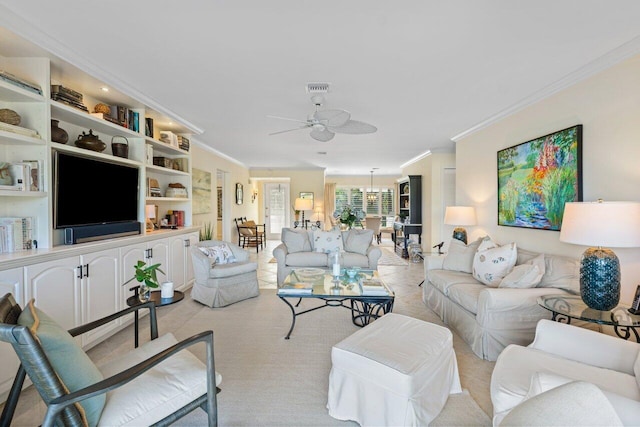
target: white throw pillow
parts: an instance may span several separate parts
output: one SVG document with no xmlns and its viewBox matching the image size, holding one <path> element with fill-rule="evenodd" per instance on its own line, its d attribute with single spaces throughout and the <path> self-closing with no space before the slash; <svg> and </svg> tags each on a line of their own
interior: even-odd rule
<svg viewBox="0 0 640 427">
<path fill-rule="evenodd" d="M 517 258 L 517 249 L 515 243 L 510 243 L 505 245 L 477 252 L 474 257 L 473 262 L 473 277 L 486 285 L 493 287 L 497 287 L 505 276 L 509 274 L 515 265 Z"/>
<path fill-rule="evenodd" d="M 373 238 L 373 230 L 369 229 L 360 230 L 356 229 L 350 229 L 352 230 L 345 231 L 343 235 L 344 245 L 344 250 L 348 252 L 352 252 L 361 254 L 366 255 Z"/>
<path fill-rule="evenodd" d="M 531 288 L 535 287 L 540 283 L 545 271 L 544 254 L 541 254 L 536 257 L 520 265 L 516 265 L 510 273 L 503 278 L 499 285 L 500 288 Z"/>
<path fill-rule="evenodd" d="M 447 253 L 444 258 L 442 267 L 444 270 L 457 271 L 468 273 L 472 273 L 473 259 L 476 252 L 482 240 L 483 239 L 479 239 L 466 245 L 461 241 L 456 239 L 452 239 L 449 246 Z"/>
<path fill-rule="evenodd" d="M 224 243 L 218 246 L 199 247 L 200 251 L 202 251 L 207 257 L 211 258 L 214 264 L 227 264 L 236 262 L 236 259 L 232 251 L 226 243 Z"/>
<path fill-rule="evenodd" d="M 340 230 L 328 230 L 330 231 L 314 230 L 314 242 L 313 244 L 315 253 L 316 252 L 330 253 L 336 250 L 343 251 L 344 247 L 342 239 L 342 235 Z"/>
<path fill-rule="evenodd" d="M 312 251 L 311 243 L 309 240 L 309 235 L 307 231 L 303 229 L 297 229 L 283 228 L 281 234 L 282 241 L 287 248 L 287 253 L 293 253 L 307 251 Z"/>
</svg>

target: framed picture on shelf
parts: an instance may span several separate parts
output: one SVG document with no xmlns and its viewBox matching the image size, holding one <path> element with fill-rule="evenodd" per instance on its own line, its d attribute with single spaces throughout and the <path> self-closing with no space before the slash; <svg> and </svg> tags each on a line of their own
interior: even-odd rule
<svg viewBox="0 0 640 427">
<path fill-rule="evenodd" d="M 236 191 L 235 189 L 236 197 L 236 204 L 240 205 L 243 204 L 243 185 L 240 183 L 236 183 Z"/>
<path fill-rule="evenodd" d="M 498 225 L 559 231 L 561 226 L 565 202 L 582 201 L 582 125 L 577 125 L 498 151 L 497 155 L 498 198 Z"/>
</svg>

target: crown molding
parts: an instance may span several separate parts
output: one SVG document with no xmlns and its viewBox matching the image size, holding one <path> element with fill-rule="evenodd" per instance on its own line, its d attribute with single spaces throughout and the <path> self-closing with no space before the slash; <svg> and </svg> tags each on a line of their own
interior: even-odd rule
<svg viewBox="0 0 640 427">
<path fill-rule="evenodd" d="M 615 49 L 603 55 L 557 81 L 549 85 L 507 108 L 466 130 L 456 135 L 451 138 L 454 142 L 458 142 L 478 131 L 498 122 L 511 115 L 545 99 L 587 78 L 597 74 L 613 66 L 622 61 L 640 53 L 640 36 L 634 38 Z"/>
<path fill-rule="evenodd" d="M 432 150 L 428 150 L 424 152 L 415 157 L 400 165 L 401 170 L 402 169 L 426 157 L 432 154 Z"/>
<path fill-rule="evenodd" d="M 223 159 L 233 163 L 246 169 L 249 170 L 249 167 L 243 163 L 232 157 L 215 149 L 204 143 L 196 139 L 191 140 L 199 147 L 206 151 L 208 151 L 217 156 Z"/>
<path fill-rule="evenodd" d="M 102 81 L 107 85 L 138 100 L 153 110 L 169 117 L 187 128 L 195 134 L 201 134 L 205 131 L 141 92 L 126 82 L 110 73 L 104 71 L 101 67 L 85 58 L 64 44 L 45 33 L 5 6 L 0 6 L 0 25 L 49 52 L 53 55 L 74 66 L 86 73 Z"/>
</svg>

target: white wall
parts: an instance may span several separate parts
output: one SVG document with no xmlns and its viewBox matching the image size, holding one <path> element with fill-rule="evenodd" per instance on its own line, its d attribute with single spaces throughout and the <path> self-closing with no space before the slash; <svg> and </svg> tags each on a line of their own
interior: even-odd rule
<svg viewBox="0 0 640 427">
<path fill-rule="evenodd" d="M 472 239 L 487 233 L 499 242 L 515 241 L 521 247 L 532 250 L 579 257 L 586 247 L 559 242 L 559 232 L 497 226 L 497 151 L 577 124 L 583 124 L 583 192 L 585 202 L 600 198 L 611 201 L 620 200 L 640 201 L 640 56 L 636 56 L 531 106 L 497 123 L 468 136 L 456 144 L 457 190 L 457 204 L 476 206 L 479 226 L 467 227 Z M 640 249 L 614 249 L 621 262 L 622 284 L 622 302 L 629 304 L 640 281 Z"/>
</svg>

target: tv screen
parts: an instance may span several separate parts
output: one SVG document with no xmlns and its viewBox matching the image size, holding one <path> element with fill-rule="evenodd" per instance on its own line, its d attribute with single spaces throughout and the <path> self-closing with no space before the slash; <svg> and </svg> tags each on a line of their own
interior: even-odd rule
<svg viewBox="0 0 640 427">
<path fill-rule="evenodd" d="M 54 175 L 53 179 L 54 191 L 54 221 L 56 229 L 87 225 L 138 221 L 138 198 L 139 172 L 137 167 L 129 166 L 86 157 L 75 154 L 54 151 Z"/>
</svg>

